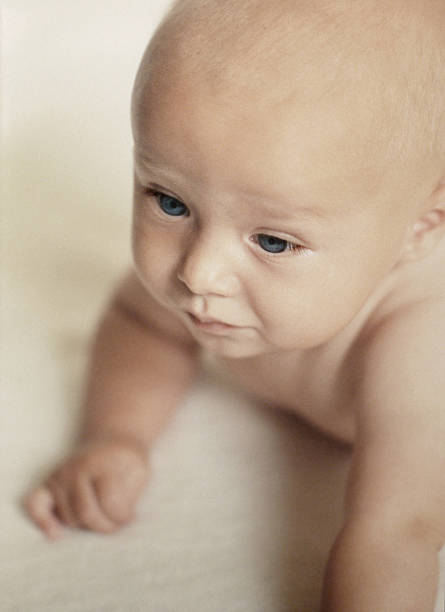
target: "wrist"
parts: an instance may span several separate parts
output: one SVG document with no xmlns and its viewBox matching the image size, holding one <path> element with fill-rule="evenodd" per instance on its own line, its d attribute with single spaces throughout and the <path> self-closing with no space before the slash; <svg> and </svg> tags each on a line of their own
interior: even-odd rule
<svg viewBox="0 0 445 612">
<path fill-rule="evenodd" d="M 83 449 L 95 446 L 111 445 L 124 446 L 132 449 L 136 451 L 141 455 L 146 458 L 148 454 L 150 445 L 147 441 L 136 435 L 130 432 L 124 432 L 109 430 L 110 431 L 92 432 L 85 432 L 81 434 L 78 442 L 78 446 Z"/>
</svg>

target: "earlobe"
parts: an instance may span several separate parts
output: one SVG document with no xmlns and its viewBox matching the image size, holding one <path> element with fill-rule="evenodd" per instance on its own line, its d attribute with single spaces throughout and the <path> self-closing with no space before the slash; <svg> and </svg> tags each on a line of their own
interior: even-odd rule
<svg viewBox="0 0 445 612">
<path fill-rule="evenodd" d="M 416 236 L 420 237 L 424 234 L 429 231 L 433 231 L 441 225 L 443 225 L 445 216 L 445 211 L 440 208 L 434 208 L 421 216 L 415 223 L 413 227 L 413 232 Z"/>
<path fill-rule="evenodd" d="M 407 231 L 405 242 L 402 254 L 402 260 L 407 261 L 419 260 L 427 256 L 445 236 L 445 175 L 438 183 L 425 204 L 424 210 Z"/>
<path fill-rule="evenodd" d="M 403 259 L 409 261 L 422 259 L 430 253 L 445 235 L 445 202 L 424 213 L 416 220 L 409 233 L 405 246 L 405 250 Z"/>
</svg>

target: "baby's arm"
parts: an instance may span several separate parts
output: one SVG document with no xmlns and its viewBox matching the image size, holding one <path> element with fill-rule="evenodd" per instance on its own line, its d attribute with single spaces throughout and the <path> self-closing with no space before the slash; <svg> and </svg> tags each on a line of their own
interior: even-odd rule
<svg viewBox="0 0 445 612">
<path fill-rule="evenodd" d="M 28 496 L 25 503 L 29 515 L 50 538 L 60 535 L 62 523 L 74 527 L 84 527 L 103 532 L 111 532 L 132 518 L 134 507 L 147 479 L 147 456 L 152 443 L 180 401 L 195 375 L 198 361 L 197 345 L 183 324 L 147 294 L 132 271 L 123 280 L 103 316 L 94 341 L 84 404 L 84 420 L 78 447 L 72 456 L 58 467 L 45 482 Z"/>
<path fill-rule="evenodd" d="M 445 541 L 445 359 L 444 329 L 445 315 L 443 306 L 419 305 L 415 311 L 383 325 L 368 347 L 363 348 L 363 361 L 355 363 L 361 379 L 358 391 L 360 406 L 357 422 L 357 438 L 346 498 L 346 520 L 331 552 L 325 579 L 322 612 L 433 612 L 438 580 L 438 552 Z"/>
</svg>

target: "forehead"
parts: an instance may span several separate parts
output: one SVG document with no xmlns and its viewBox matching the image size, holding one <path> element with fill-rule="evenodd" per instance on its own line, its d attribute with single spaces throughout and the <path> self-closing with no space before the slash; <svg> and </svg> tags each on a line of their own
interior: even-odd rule
<svg viewBox="0 0 445 612">
<path fill-rule="evenodd" d="M 355 126 L 339 103 L 336 109 L 332 96 L 319 100 L 317 105 L 295 100 L 291 95 L 275 99 L 269 103 L 256 101 L 249 91 L 227 91 L 222 95 L 217 95 L 204 83 L 182 81 L 178 79 L 174 82 L 153 82 L 145 90 L 134 112 L 134 134 L 137 153 L 159 168 L 166 168 L 222 189 L 229 185 L 246 194 L 266 198 L 289 191 L 298 196 L 301 205 L 325 207 L 356 205 L 357 198 L 374 197 L 383 176 L 369 151 L 369 134 L 365 133 L 355 113 Z"/>
</svg>

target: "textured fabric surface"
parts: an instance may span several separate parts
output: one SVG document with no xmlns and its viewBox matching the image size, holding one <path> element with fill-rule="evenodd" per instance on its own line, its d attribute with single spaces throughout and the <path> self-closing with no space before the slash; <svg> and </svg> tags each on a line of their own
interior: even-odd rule
<svg viewBox="0 0 445 612">
<path fill-rule="evenodd" d="M 153 451 L 151 481 L 139 506 L 138 521 L 114 536 L 103 536 L 83 531 L 67 531 L 62 541 L 50 544 L 25 517 L 20 506 L 22 495 L 71 449 L 78 424 L 82 382 L 91 332 L 113 283 L 128 264 L 131 186 L 131 146 L 128 109 L 131 84 L 139 58 L 164 3 L 135 1 L 130 5 L 107 1 L 64 3 L 54 1 L 3 3 L 3 109 L 4 137 L 1 292 L 2 296 L 2 409 L 0 417 L 0 520 L 0 612 L 222 612 L 317 612 L 325 560 L 342 518 L 342 497 L 351 455 L 318 435 L 290 415 L 277 413 L 242 393 L 209 363 Z M 436 612 L 442 612 L 441 593 Z"/>
</svg>

